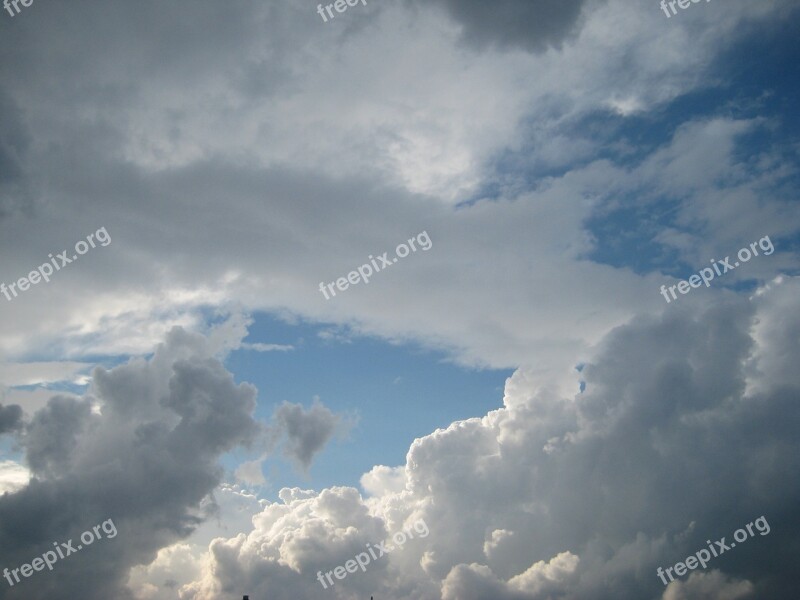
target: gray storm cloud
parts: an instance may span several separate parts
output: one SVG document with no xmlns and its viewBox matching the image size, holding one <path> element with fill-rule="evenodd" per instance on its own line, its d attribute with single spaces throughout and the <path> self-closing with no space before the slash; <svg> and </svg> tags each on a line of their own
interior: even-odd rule
<svg viewBox="0 0 800 600">
<path fill-rule="evenodd" d="M 509 47 L 517 47 L 533 51 L 542 51 L 551 46 L 558 46 L 572 32 L 577 28 L 582 9 L 588 0 L 497 0 L 490 2 L 483 0 L 434 0 L 434 2 L 425 2 L 426 6 L 440 4 L 463 28 L 462 34 L 465 42 L 478 47 L 492 46 Z"/>
<path fill-rule="evenodd" d="M 0 434 L 1 434 L 13 431 L 17 429 L 21 426 L 23 413 L 22 408 L 18 405 L 0 405 Z"/>
<path fill-rule="evenodd" d="M 246 383 L 237 384 L 216 355 L 226 345 L 217 338 L 227 335 L 229 322 L 207 337 L 175 327 L 149 359 L 137 358 L 111 369 L 95 368 L 90 389 L 83 398 L 55 395 L 24 424 L 20 406 L 0 407 L 0 425 L 8 431 L 19 430 L 17 438 L 33 480 L 20 490 L 0 497 L 0 567 L 16 568 L 51 549 L 53 541 L 77 540 L 82 531 L 109 518 L 118 528 L 120 535 L 104 544 L 102 552 L 90 547 L 58 563 L 53 572 L 38 572 L 14 586 L 0 585 L 0 598 L 133 598 L 125 586 L 131 567 L 149 564 L 160 550 L 189 536 L 199 525 L 220 512 L 212 494 L 224 480 L 219 457 L 237 447 L 253 448 L 268 445 L 275 433 L 285 437 L 284 452 L 306 469 L 334 432 L 341 419 L 318 401 L 309 409 L 286 403 L 277 408 L 271 427 L 254 419 L 257 389 Z M 233 336 L 244 334 L 234 327 Z"/>
<path fill-rule="evenodd" d="M 54 540 L 76 539 L 86 529 L 111 517 L 119 530 L 118 538 L 104 542 L 103 549 L 87 548 L 56 565 L 54 572 L 44 571 L 14 586 L 0 585 L 0 598 L 132 598 L 123 586 L 130 566 L 151 561 L 157 550 L 188 535 L 204 517 L 199 505 L 221 481 L 220 455 L 237 446 L 253 443 L 264 428 L 253 419 L 256 391 L 248 384 L 235 384 L 230 373 L 210 354 L 204 337 L 174 329 L 150 360 L 138 359 L 109 370 L 96 369 L 90 394 L 80 399 L 55 396 L 34 415 L 19 439 L 34 480 L 18 492 L 0 497 L 0 565 L 14 568 L 51 549 Z M 93 403 L 100 403 L 101 413 L 92 410 Z"/>
</svg>

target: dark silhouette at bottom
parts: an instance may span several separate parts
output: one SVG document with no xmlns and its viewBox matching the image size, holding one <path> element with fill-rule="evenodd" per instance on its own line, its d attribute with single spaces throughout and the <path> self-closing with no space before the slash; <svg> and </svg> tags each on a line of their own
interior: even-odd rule
<svg viewBox="0 0 800 600">
<path fill-rule="evenodd" d="M 244 595 L 243 598 L 243 600 L 249 600 L 249 595 Z M 371 595 L 370 600 L 373 600 L 373 598 Z"/>
</svg>

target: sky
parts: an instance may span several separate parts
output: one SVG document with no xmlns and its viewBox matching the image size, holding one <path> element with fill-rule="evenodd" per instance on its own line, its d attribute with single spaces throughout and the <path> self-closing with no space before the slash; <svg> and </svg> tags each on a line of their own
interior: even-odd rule
<svg viewBox="0 0 800 600">
<path fill-rule="evenodd" d="M 790 0 L 673 0 L 359 0 L 319 6 L 305 0 L 124 2 L 14 2 L 0 10 L 0 585 L 0 598 L 163 600 L 281 599 L 380 600 L 754 600 L 792 597 L 798 585 L 800 374 L 800 210 L 800 45 L 800 3 Z"/>
</svg>

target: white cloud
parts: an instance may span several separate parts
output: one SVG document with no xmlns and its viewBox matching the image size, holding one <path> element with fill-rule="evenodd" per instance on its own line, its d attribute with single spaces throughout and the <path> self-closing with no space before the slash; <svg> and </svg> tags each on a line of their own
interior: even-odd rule
<svg viewBox="0 0 800 600">
<path fill-rule="evenodd" d="M 365 490 L 372 496 L 381 496 L 393 493 L 399 493 L 404 489 L 406 481 L 405 467 L 389 467 L 381 465 L 377 465 L 361 477 L 360 483 Z"/>
<path fill-rule="evenodd" d="M 28 469 L 22 465 L 12 460 L 4 460 L 0 462 L 0 495 L 7 492 L 12 493 L 24 487 L 28 484 L 30 477 L 30 473 Z"/>
<path fill-rule="evenodd" d="M 663 595 L 661 600 L 746 600 L 753 597 L 754 586 L 749 582 L 730 578 L 717 570 L 712 570 L 708 573 L 696 572 L 692 573 L 685 582 L 679 581 L 670 583 Z"/>
<path fill-rule="evenodd" d="M 752 215 L 758 215 L 759 232 L 793 230 L 798 220 L 781 202 L 759 202 L 759 189 L 780 171 L 780 153 L 764 159 L 765 172 L 748 184 L 741 181 L 741 167 L 731 149 L 736 136 L 758 124 L 726 118 L 682 126 L 673 140 L 630 171 L 597 158 L 608 143 L 564 131 L 567 125 L 616 101 L 651 107 L 709 83 L 703 77 L 710 60 L 737 38 L 740 24 L 778 12 L 779 0 L 704 6 L 688 23 L 667 22 L 659 11 L 634 9 L 622 0 L 589 5 L 578 35 L 558 51 L 532 54 L 516 51 L 473 52 L 455 43 L 460 34 L 447 15 L 391 3 L 363 12 L 370 25 L 340 33 L 324 27 L 307 36 L 307 10 L 298 3 L 268 9 L 244 5 L 228 11 L 232 29 L 219 32 L 222 40 L 189 37 L 175 42 L 190 46 L 170 56 L 201 56 L 221 68 L 159 61 L 153 77 L 136 77 L 151 64 L 125 54 L 130 70 L 102 68 L 119 55 L 80 48 L 87 67 L 68 76 L 51 72 L 55 86 L 99 88 L 98 76 L 137 93 L 135 103 L 88 99 L 49 105 L 51 78 L 9 79 L 31 115 L 28 133 L 45 149 L 53 139 L 92 140 L 72 154 L 87 161 L 71 192 L 92 208 L 115 240 L 104 252 L 88 255 L 48 284 L 29 291 L 24 302 L 9 302 L 0 330 L 0 346 L 10 359 L 51 348 L 67 356 L 145 353 L 174 325 L 201 330 L 209 307 L 224 312 L 261 310 L 297 316 L 396 341 L 412 340 L 442 349 L 463 364 L 564 370 L 565 360 L 583 354 L 607 332 L 638 314 L 662 310 L 654 290 L 664 281 L 585 260 L 595 243 L 584 227 L 587 220 L 626 193 L 647 201 L 646 189 L 674 195 L 693 188 L 699 194 L 681 207 L 682 220 L 708 229 L 693 235 L 697 252 L 684 258 L 705 262 L 721 248 L 738 247 L 742 236 L 753 234 Z M 84 236 L 85 214 L 66 202 L 49 206 L 49 221 L 40 223 L 37 236 L 9 243 L 17 221 L 1 220 L 0 251 L 16 258 L 6 266 L 10 277 L 36 263 L 46 251 Z M 328 302 L 317 291 L 319 282 L 337 277 L 424 227 L 431 235 L 435 248 L 415 255 L 374 280 Z M 523 185 L 524 160 L 501 185 L 501 198 L 453 209 L 478 182 L 484 184 L 500 154 L 524 148 L 531 160 L 563 167 L 566 173 Z M 109 145 L 123 148 L 126 159 L 104 151 L 104 136 L 81 135 L 88 101 L 103 122 L 116 124 Z M 54 6 L 36 32 L 52 41 L 74 33 L 61 22 L 70 16 Z M 744 275 L 769 279 L 795 259 L 791 253 L 749 265 Z M 120 4 L 106 14 L 121 39 L 142 39 Z M 129 219 L 127 202 L 108 202 L 111 193 L 148 197 L 138 219 Z M 284 61 L 270 94 L 258 72 L 278 54 Z M 30 159 L 55 177 L 74 172 L 74 165 L 46 163 L 54 157 L 34 154 Z M 290 25 L 305 33 L 299 50 L 295 35 L 287 52 L 282 32 Z M 202 17 L 212 20 L 215 9 L 201 5 Z M 568 371 L 562 370 L 563 386 L 574 386 Z M 186 18 L 174 9 L 158 18 Z M 691 35 L 698 22 L 705 28 L 702 36 Z M 394 57 L 389 71 L 381 56 Z"/>
<path fill-rule="evenodd" d="M 256 459 L 258 460 L 247 461 L 239 465 L 235 471 L 235 477 L 240 481 L 248 485 L 262 485 L 267 482 L 264 477 L 262 469 L 263 459 Z"/>
<path fill-rule="evenodd" d="M 160 549 L 155 559 L 150 565 L 137 567 L 131 570 L 128 582 L 129 587 L 134 591 L 137 600 L 163 600 L 175 598 L 176 589 L 179 584 L 196 578 L 201 574 L 200 553 L 198 548 L 187 543 L 179 543 Z"/>
<path fill-rule="evenodd" d="M 2 390 L 2 399 L 4 404 L 15 404 L 21 406 L 26 414 L 31 415 L 45 406 L 49 400 L 55 393 L 54 391 L 46 388 L 38 388 L 31 390 L 9 389 Z M 74 394 L 63 392 L 58 392 L 60 395 L 73 397 L 77 398 L 78 396 Z"/>
<path fill-rule="evenodd" d="M 0 382 L 8 387 L 33 385 L 67 381 L 78 381 L 93 365 L 89 363 L 65 361 L 63 362 L 52 361 L 48 362 L 10 363 L 0 363 Z"/>
<path fill-rule="evenodd" d="M 242 346 L 243 349 L 252 350 L 259 352 L 282 351 L 287 351 L 294 350 L 294 346 L 290 345 L 273 344 L 255 343 L 243 343 Z"/>
</svg>

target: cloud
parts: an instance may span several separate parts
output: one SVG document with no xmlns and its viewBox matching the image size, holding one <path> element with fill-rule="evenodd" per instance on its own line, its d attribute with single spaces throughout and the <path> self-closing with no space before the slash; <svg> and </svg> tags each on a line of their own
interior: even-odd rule
<svg viewBox="0 0 800 600">
<path fill-rule="evenodd" d="M 606 335 L 582 371 L 586 390 L 564 397 L 545 374 L 520 368 L 507 383 L 503 407 L 480 418 L 467 419 L 413 441 L 403 468 L 376 467 L 361 480 L 372 496 L 364 498 L 352 488 L 330 488 L 317 493 L 286 489 L 253 518 L 253 529 L 212 542 L 202 578 L 181 588 L 182 599 L 209 600 L 243 586 L 251 595 L 277 594 L 277 600 L 319 593 L 315 577 L 350 559 L 368 544 L 383 540 L 422 517 L 430 529 L 429 537 L 414 540 L 362 571 L 336 582 L 335 593 L 342 598 L 377 596 L 382 598 L 543 600 L 558 597 L 636 600 L 646 597 L 702 598 L 712 588 L 716 598 L 789 597 L 799 584 L 795 569 L 779 567 L 773 557 L 791 555 L 798 520 L 792 509 L 800 498 L 800 483 L 784 475 L 800 468 L 798 387 L 792 362 L 765 352 L 753 324 L 764 323 L 772 336 L 766 343 L 792 350 L 793 328 L 780 330 L 771 326 L 800 309 L 800 278 L 781 278 L 748 299 L 731 297 L 707 308 L 673 307 L 660 316 L 642 316 Z M 768 536 L 757 536 L 713 561 L 714 572 L 696 574 L 664 591 L 656 568 L 673 563 L 763 515 L 773 528 Z M 758 393 L 747 393 L 748 378 L 758 385 Z"/>
<path fill-rule="evenodd" d="M 91 368 L 91 363 L 73 362 L 60 362 L 7 363 L 0 365 L 0 382 L 8 386 L 32 385 L 36 384 L 57 382 L 76 379 Z"/>
<path fill-rule="evenodd" d="M 368 472 L 361 476 L 360 482 L 361 486 L 371 495 L 376 496 L 380 496 L 390 493 L 399 493 L 404 489 L 406 481 L 405 467 L 398 467 L 392 468 L 381 465 L 377 465 Z"/>
<path fill-rule="evenodd" d="M 654 310 L 650 295 L 655 280 L 585 259 L 598 246 L 584 224 L 620 199 L 654 188 L 671 198 L 695 189 L 680 214 L 683 223 L 709 223 L 707 231 L 691 232 L 701 249 L 740 233 L 752 208 L 759 206 L 759 226 L 795 227 L 797 218 L 765 193 L 785 163 L 779 150 L 765 152 L 763 178 L 740 186 L 743 168 L 730 141 L 757 124 L 728 117 L 710 127 L 687 126 L 672 140 L 659 138 L 653 162 L 631 169 L 607 156 L 612 139 L 578 124 L 605 122 L 608 105 L 633 98 L 647 112 L 710 82 L 708 63 L 740 36 L 741 23 L 776 15 L 783 1 L 735 2 L 736 9 L 696 11 L 705 35 L 692 37 L 688 24 L 620 0 L 585 7 L 586 24 L 558 50 L 541 53 L 466 53 L 457 47 L 450 17 L 397 2 L 372 6 L 370 25 L 342 31 L 313 21 L 303 3 L 237 4 L 224 11 L 226 27 L 201 36 L 196 29 L 165 39 L 160 33 L 186 23 L 215 23 L 222 13 L 214 2 L 179 3 L 147 10 L 115 0 L 98 13 L 84 1 L 29 14 L 37 23 L 24 35 L 12 26 L 0 45 L 20 60 L 0 68 L 14 110 L 0 111 L 14 151 L 32 201 L 30 223 L 14 211 L 0 221 L 2 279 L 9 282 L 103 224 L 115 240 L 104 252 L 92 252 L 48 283 L 7 304 L 0 330 L 0 350 L 14 359 L 47 351 L 70 357 L 145 353 L 175 325 L 201 329 L 206 309 L 277 311 L 395 341 L 414 340 L 443 350 L 463 364 L 514 368 L 524 363 L 553 368 L 636 314 Z M 316 287 L 425 228 L 436 244 L 339 302 L 326 302 Z M 450 5 L 475 26 L 487 10 L 486 31 L 499 31 L 506 18 L 528 24 L 552 4 L 460 3 Z M 794 258 L 776 256 L 753 265 L 764 280 Z M 73 49 L 58 66 L 49 61 L 48 44 Z M 394 56 L 391 74 L 374 56 Z M 498 190 L 498 197 L 481 198 L 480 186 Z M 566 10 L 542 24 L 568 22 Z M 147 198 L 130 219 L 131 201 Z M 49 177 L 62 179 L 64 186 L 49 188 Z M 44 203 L 41 188 L 57 195 Z M 738 217 L 716 218 L 722 208 Z M 272 218 L 256 226 L 263 210 Z M 36 235 L 14 236 L 22 227 Z M 101 28 L 85 15 L 104 20 Z"/>
<path fill-rule="evenodd" d="M 21 407 L 18 405 L 10 405 L 4 406 L 0 403 L 0 435 L 18 429 L 21 424 L 23 412 Z"/>
<path fill-rule="evenodd" d="M 204 570 L 203 578 L 179 590 L 181 599 L 213 599 L 242 589 L 252 597 L 269 597 L 275 600 L 318 596 L 322 589 L 316 578 L 316 569 L 328 570 L 361 552 L 367 544 L 380 542 L 388 536 L 382 521 L 370 515 L 357 491 L 351 488 L 336 487 L 317 493 L 296 488 L 280 490 L 281 502 L 269 504 L 253 518 L 253 531 L 226 539 L 213 540 L 209 549 L 210 562 Z M 370 588 L 380 597 L 376 588 L 389 565 L 387 560 L 375 562 L 361 578 L 351 577 L 356 587 L 366 593 Z"/>
<path fill-rule="evenodd" d="M 290 345 L 273 344 L 255 343 L 243 343 L 242 346 L 243 349 L 252 350 L 259 352 L 280 351 L 287 351 L 294 350 L 294 346 Z"/>
<path fill-rule="evenodd" d="M 0 563 L 15 567 L 51 548 L 54 540 L 76 539 L 81 532 L 111 517 L 119 531 L 117 539 L 105 541 L 103 548 L 87 548 L 56 565 L 57 572 L 44 571 L 4 591 L 5 598 L 39 597 L 132 598 L 124 585 L 131 567 L 152 561 L 159 550 L 185 538 L 214 510 L 207 500 L 220 483 L 223 472 L 218 462 L 222 454 L 238 446 L 252 445 L 264 428 L 253 419 L 256 391 L 251 385 L 234 383 L 232 376 L 212 354 L 212 345 L 202 336 L 174 328 L 149 360 L 137 359 L 109 370 L 98 368 L 87 396 L 79 398 L 55 396 L 34 415 L 19 439 L 33 477 L 29 484 L 0 498 Z M 91 411 L 94 402 L 100 403 L 101 411 Z"/>
<path fill-rule="evenodd" d="M 0 396 L 6 403 L 11 404 L 11 403 L 20 405 L 27 416 L 33 415 L 37 411 L 46 406 L 55 393 L 53 390 L 42 387 L 38 387 L 30 390 L 14 388 L 0 390 Z M 65 392 L 58 392 L 59 396 L 73 397 L 78 398 L 77 395 Z"/>
<path fill-rule="evenodd" d="M 475 564 L 455 566 L 442 583 L 442 600 L 483 600 L 489 598 L 500 600 L 534 600 L 548 597 L 552 593 L 564 588 L 566 583 L 575 572 L 579 562 L 578 557 L 568 552 L 564 552 L 554 557 L 548 562 L 540 561 L 521 574 L 506 582 L 500 581 L 487 566 Z"/>
<path fill-rule="evenodd" d="M 0 462 L 0 495 L 9 492 L 14 492 L 24 487 L 28 484 L 30 477 L 30 471 L 22 465 L 12 460 L 4 460 Z"/>
<path fill-rule="evenodd" d="M 262 485 L 267 482 L 264 477 L 262 469 L 263 459 L 259 459 L 251 461 L 247 461 L 238 466 L 235 471 L 235 477 L 246 484 L 251 485 Z"/>
<path fill-rule="evenodd" d="M 272 433 L 276 439 L 284 437 L 283 451 L 285 455 L 298 462 L 304 469 L 308 469 L 314 457 L 327 443 L 333 435 L 340 423 L 340 418 L 316 399 L 307 411 L 302 405 L 284 402 L 276 409 L 273 418 L 274 428 Z"/>
<path fill-rule="evenodd" d="M 618 0 L 603 2 L 439 2 L 442 11 L 409 10 L 409 2 L 379 3 L 364 10 L 366 26 L 322 27 L 306 3 L 108 2 L 100 8 L 80 0 L 29 11 L 23 22 L 4 20 L 0 51 L 15 59 L 0 63 L 0 252 L 5 257 L 0 280 L 12 281 L 103 224 L 115 238 L 107 251 L 90 254 L 55 279 L 4 305 L 0 341 L 3 363 L 38 365 L 12 374 L 19 383 L 73 376 L 73 364 L 48 363 L 45 354 L 74 359 L 100 354 L 148 354 L 156 341 L 167 340 L 153 356 L 96 372 L 87 395 L 59 394 L 31 418 L 20 439 L 33 480 L 0 499 L 0 561 L 13 566 L 111 516 L 120 528 L 119 538 L 3 592 L 8 597 L 130 597 L 124 586 L 132 566 L 157 563 L 139 579 L 142 594 L 208 598 L 235 595 L 244 584 L 253 597 L 312 597 L 320 593 L 315 577 L 423 515 L 432 533 L 335 587 L 335 596 L 430 599 L 487 589 L 498 597 L 563 596 L 635 600 L 662 594 L 655 570 L 764 513 L 780 527 L 725 557 L 721 579 L 696 577 L 672 588 L 686 594 L 716 582 L 737 594 L 744 581 L 769 597 L 787 597 L 798 587 L 796 577 L 763 557 L 790 556 L 798 520 L 784 507 L 797 505 L 797 402 L 797 282 L 773 277 L 797 264 L 791 245 L 740 273 L 769 283 L 748 300 L 717 288 L 681 304 L 665 308 L 656 294 L 663 277 L 591 261 L 592 252 L 602 247 L 585 225 L 633 199 L 676 215 L 672 229 L 651 245 L 696 265 L 765 233 L 787 236 L 797 231 L 788 152 L 766 145 L 757 160 L 742 159 L 737 140 L 777 126 L 720 107 L 718 118 L 691 119 L 634 148 L 607 131 L 618 114 L 656 116 L 675 98 L 736 86 L 710 66 L 750 32 L 765 33 L 791 2 L 731 0 L 667 22 L 657 8 Z M 202 327 L 210 311 L 267 310 L 329 324 L 333 339 L 342 331 L 438 347 L 463 364 L 518 367 L 499 411 L 456 423 L 416 440 L 400 467 L 375 467 L 361 481 L 370 498 L 353 489 L 282 490 L 281 501 L 263 505 L 221 487 L 220 457 L 235 446 L 257 445 L 265 426 L 252 420 L 255 388 L 236 384 L 219 357 L 242 342 L 243 319 L 208 340 L 185 330 Z M 425 227 L 437 244 L 339 302 L 324 302 L 316 286 Z M 285 452 L 306 467 L 331 436 L 338 419 L 326 408 L 285 404 L 276 414 Z M 209 526 L 226 502 L 252 510 L 253 524 L 239 512 L 230 531 Z M 193 531 L 211 549 L 202 566 L 182 544 Z M 3 400 L 30 409 L 43 395 L 11 389 Z M 238 474 L 257 481 L 257 468 L 249 463 Z M 580 361 L 585 392 L 576 395 Z"/>
<path fill-rule="evenodd" d="M 79 439 L 91 422 L 91 404 L 85 400 L 62 396 L 52 396 L 46 407 L 38 411 L 26 427 L 25 438 L 26 462 L 34 473 L 38 476 L 54 477 L 68 469 L 74 458 L 73 453 L 78 447 Z"/>
<path fill-rule="evenodd" d="M 686 581 L 677 581 L 670 584 L 662 596 L 662 600 L 747 600 L 753 597 L 754 586 L 750 582 L 733 579 L 728 577 L 717 570 L 712 570 L 708 573 L 696 572 L 692 573 Z"/>
<path fill-rule="evenodd" d="M 543 51 L 552 46 L 558 47 L 561 43 L 576 27 L 583 8 L 587 4 L 586 0 L 497 0 L 490 2 L 483 0 L 439 0 L 438 4 L 444 7 L 452 17 L 462 25 L 463 29 L 462 35 L 464 40 L 475 47 L 483 48 L 487 46 L 516 47 L 534 51 Z"/>
<path fill-rule="evenodd" d="M 159 550 L 155 560 L 145 567 L 134 568 L 128 583 L 135 592 L 136 600 L 148 600 L 158 598 L 165 592 L 174 598 L 175 589 L 178 585 L 177 578 L 181 581 L 198 577 L 202 572 L 197 550 L 194 546 L 186 543 L 178 543 Z"/>
</svg>

